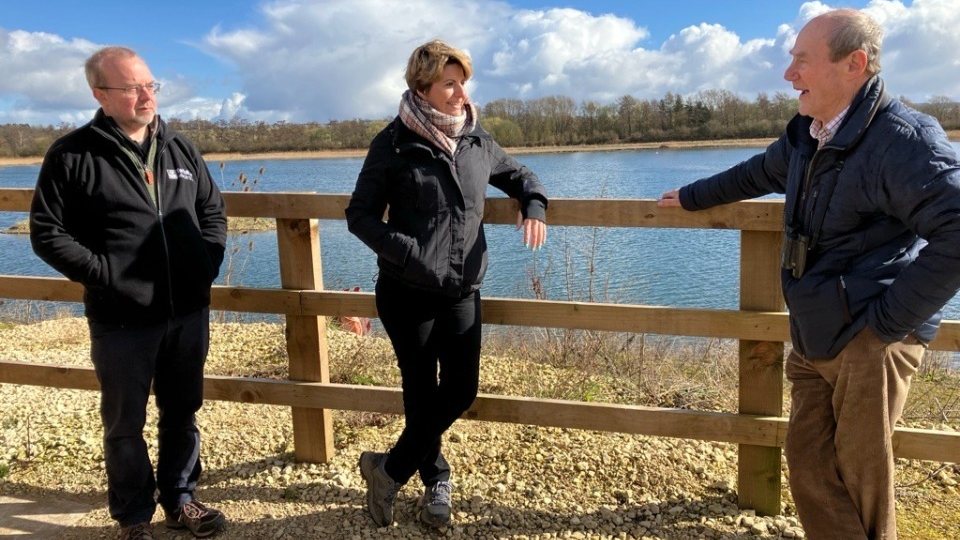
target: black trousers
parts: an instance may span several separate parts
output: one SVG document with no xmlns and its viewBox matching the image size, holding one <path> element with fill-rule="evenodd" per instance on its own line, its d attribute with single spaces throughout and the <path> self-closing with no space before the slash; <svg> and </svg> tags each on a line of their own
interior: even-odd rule
<svg viewBox="0 0 960 540">
<path fill-rule="evenodd" d="M 394 348 L 401 374 L 406 427 L 389 453 L 384 469 L 397 482 L 406 483 L 417 471 L 426 487 L 450 479 L 450 468 L 441 451 L 441 436 L 472 404 L 478 392 L 481 333 L 481 306 L 479 291 L 460 298 L 452 298 L 430 294 L 409 288 L 392 278 L 381 276 L 376 285 L 376 299 L 379 316 Z"/>
<path fill-rule="evenodd" d="M 109 515 L 123 526 L 150 521 L 156 509 L 154 493 L 159 487 L 158 501 L 167 512 L 176 511 L 191 498 L 202 469 L 199 456 L 200 438 L 194 417 L 203 402 L 203 369 L 209 345 L 209 309 L 204 309 L 192 314 L 149 325 L 107 324 L 89 321 L 91 340 L 91 356 L 101 388 L 101 415 L 104 431 L 104 454 L 108 486 Z M 151 382 L 153 386 L 159 415 L 158 428 L 158 460 L 155 477 L 143 433 Z"/>
</svg>

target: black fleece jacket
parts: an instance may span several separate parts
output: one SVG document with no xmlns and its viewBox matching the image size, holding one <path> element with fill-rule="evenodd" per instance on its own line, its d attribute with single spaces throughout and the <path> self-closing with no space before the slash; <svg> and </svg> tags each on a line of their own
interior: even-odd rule
<svg viewBox="0 0 960 540">
<path fill-rule="evenodd" d="M 380 273 L 395 278 L 410 287 L 451 297 L 460 297 L 480 288 L 487 268 L 487 248 L 482 222 L 488 183 L 518 201 L 524 217 L 546 221 L 547 194 L 543 185 L 533 172 L 508 155 L 479 124 L 472 132 L 461 138 L 453 160 L 431 143 L 405 126 L 398 117 L 373 139 L 345 214 L 349 230 L 377 253 Z M 384 222 L 384 212 L 389 207 L 389 218 Z"/>
<path fill-rule="evenodd" d="M 30 235 L 33 248 L 38 256 L 68 278 L 84 285 L 85 316 L 94 321 L 131 324 L 155 322 L 196 311 L 210 305 L 210 286 L 218 274 L 225 250 L 226 219 L 221 195 L 195 145 L 157 119 L 152 135 L 157 139 L 156 163 L 152 170 L 154 181 L 150 186 L 143 180 L 133 156 L 142 156 L 141 150 L 100 109 L 92 121 L 57 140 L 48 150 L 40 171 L 30 213 Z M 155 189 L 156 203 L 148 190 Z"/>
</svg>

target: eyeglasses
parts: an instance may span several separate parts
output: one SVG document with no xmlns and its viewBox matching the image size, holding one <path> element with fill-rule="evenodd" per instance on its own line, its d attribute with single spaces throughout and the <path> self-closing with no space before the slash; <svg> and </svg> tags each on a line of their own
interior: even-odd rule
<svg viewBox="0 0 960 540">
<path fill-rule="evenodd" d="M 118 90 L 128 97 L 132 97 L 139 96 L 142 91 L 152 95 L 159 93 L 162 84 L 154 82 L 140 85 L 132 85 L 124 87 L 114 87 L 98 86 L 97 89 L 110 90 Z"/>
</svg>

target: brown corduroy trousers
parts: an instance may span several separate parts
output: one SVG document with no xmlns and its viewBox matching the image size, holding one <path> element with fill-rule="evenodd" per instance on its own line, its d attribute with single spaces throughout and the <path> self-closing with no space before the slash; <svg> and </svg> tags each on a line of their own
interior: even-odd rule
<svg viewBox="0 0 960 540">
<path fill-rule="evenodd" d="M 912 376 L 919 367 L 925 347 L 911 335 L 901 342 L 883 343 L 870 328 L 862 330 L 834 359 L 807 361 L 794 351 L 789 354 L 785 367 L 787 378 L 792 384 L 791 395 L 792 405 L 785 448 L 789 472 L 789 483 L 799 517 L 809 540 L 896 540 L 893 439 L 894 427 L 903 410 Z"/>
</svg>

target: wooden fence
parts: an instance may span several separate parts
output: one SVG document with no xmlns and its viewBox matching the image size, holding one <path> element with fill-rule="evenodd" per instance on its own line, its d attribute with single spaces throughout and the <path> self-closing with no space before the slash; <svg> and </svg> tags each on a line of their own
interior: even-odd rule
<svg viewBox="0 0 960 540">
<path fill-rule="evenodd" d="M 739 339 L 739 408 L 737 412 L 711 412 L 481 394 L 464 417 L 470 419 L 738 443 L 738 504 L 768 515 L 781 512 L 780 467 L 787 420 L 782 416 L 784 343 L 790 340 L 779 284 L 779 245 L 783 205 L 781 201 L 749 201 L 694 213 L 658 208 L 652 200 L 618 200 L 552 199 L 548 218 L 551 226 L 704 228 L 740 230 L 740 309 L 722 310 L 497 298 L 483 298 L 484 324 L 512 325 Z M 377 317 L 373 294 L 323 290 L 318 219 L 342 219 L 348 195 L 224 192 L 230 216 L 276 218 L 281 289 L 214 286 L 212 309 L 285 315 L 290 380 L 211 376 L 205 377 L 205 399 L 292 406 L 295 453 L 298 460 L 323 463 L 334 454 L 331 409 L 402 414 L 401 392 L 396 388 L 330 384 L 324 317 L 347 315 Z M 0 383 L 97 390 L 98 384 L 92 368 L 0 361 Z M 893 438 L 897 457 L 952 462 L 960 458 L 960 433 L 899 428 Z M 81 286 L 60 278 L 0 276 L 0 298 L 80 302 Z M 514 224 L 517 206 L 511 199 L 488 199 L 484 220 L 491 224 Z M 0 211 L 27 212 L 32 194 L 31 189 L 0 189 Z M 960 321 L 945 321 L 931 349 L 960 351 Z"/>
</svg>

